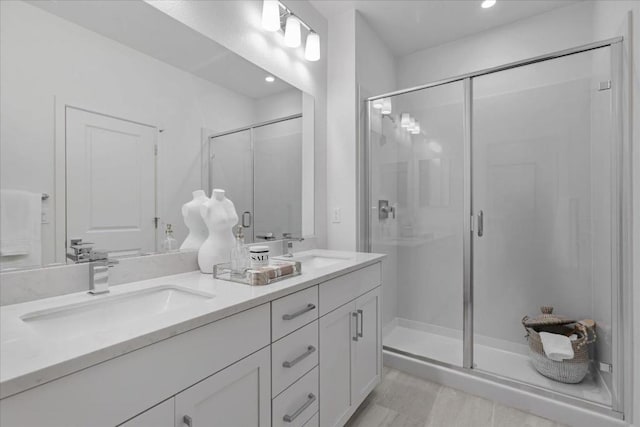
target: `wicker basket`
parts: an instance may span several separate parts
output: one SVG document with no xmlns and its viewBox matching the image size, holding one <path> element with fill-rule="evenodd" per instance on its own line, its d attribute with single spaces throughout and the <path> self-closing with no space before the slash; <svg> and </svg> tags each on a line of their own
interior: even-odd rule
<svg viewBox="0 0 640 427">
<path fill-rule="evenodd" d="M 527 316 L 521 320 L 525 328 L 529 345 L 529 353 L 531 361 L 538 372 L 544 376 L 563 383 L 580 383 L 588 373 L 590 361 L 588 344 L 595 342 L 595 332 L 591 323 L 587 328 L 586 323 L 578 322 L 556 316 L 551 315 L 553 309 L 549 307 L 542 307 L 543 315 L 533 320 Z M 578 338 L 571 342 L 575 357 L 561 361 L 550 360 L 545 354 L 539 332 L 547 332 L 567 335 L 576 334 Z"/>
</svg>

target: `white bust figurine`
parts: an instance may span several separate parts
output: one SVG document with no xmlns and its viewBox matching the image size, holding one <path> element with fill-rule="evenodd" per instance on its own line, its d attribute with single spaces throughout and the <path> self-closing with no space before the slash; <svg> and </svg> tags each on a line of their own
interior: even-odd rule
<svg viewBox="0 0 640 427">
<path fill-rule="evenodd" d="M 221 189 L 214 189 L 210 200 L 203 204 L 200 209 L 201 215 L 209 233 L 208 237 L 201 246 L 198 253 L 198 262 L 201 272 L 209 274 L 213 273 L 213 265 L 230 261 L 230 252 L 234 244 L 234 239 L 232 228 L 238 223 L 238 217 L 233 202 L 225 197 L 225 191 Z"/>
<path fill-rule="evenodd" d="M 180 247 L 180 250 L 199 250 L 199 249 L 206 239 L 208 235 L 208 231 L 201 214 L 200 210 L 202 205 L 208 201 L 209 199 L 203 190 L 197 190 L 193 192 L 193 199 L 182 206 L 182 213 L 185 224 L 189 230 L 189 234 L 188 235 Z"/>
</svg>

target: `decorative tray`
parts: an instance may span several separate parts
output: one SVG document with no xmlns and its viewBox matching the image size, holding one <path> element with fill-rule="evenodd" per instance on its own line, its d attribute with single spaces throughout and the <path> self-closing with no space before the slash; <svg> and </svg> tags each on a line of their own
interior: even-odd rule
<svg viewBox="0 0 640 427">
<path fill-rule="evenodd" d="M 214 264 L 213 274 L 214 278 L 254 286 L 261 286 L 266 285 L 289 278 L 300 275 L 302 271 L 300 262 L 296 261 L 274 260 L 270 260 L 270 265 L 254 269 L 250 268 L 245 269 L 243 273 L 237 273 L 232 271 L 230 263 Z"/>
</svg>

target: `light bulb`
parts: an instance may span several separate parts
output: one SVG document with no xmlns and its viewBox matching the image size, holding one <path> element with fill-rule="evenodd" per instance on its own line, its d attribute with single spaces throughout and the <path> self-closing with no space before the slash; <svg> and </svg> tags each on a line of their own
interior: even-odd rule
<svg viewBox="0 0 640 427">
<path fill-rule="evenodd" d="M 262 22 L 262 26 L 265 30 L 272 31 L 277 31 L 281 29 L 280 22 L 280 13 L 279 2 L 276 0 L 263 0 Z"/>
<path fill-rule="evenodd" d="M 402 113 L 401 116 L 401 124 L 400 122 L 401 127 L 405 128 L 409 127 L 410 121 L 410 117 L 409 113 Z"/>
<path fill-rule="evenodd" d="M 312 31 L 307 35 L 305 50 L 305 59 L 312 61 L 318 61 L 320 58 L 320 39 L 318 34 Z"/>
<path fill-rule="evenodd" d="M 272 76 L 270 75 L 265 77 L 265 81 L 270 83 L 275 81 L 275 78 Z"/>
<path fill-rule="evenodd" d="M 285 32 L 284 41 L 286 46 L 294 48 L 299 47 L 301 43 L 301 37 L 300 22 L 294 15 L 289 15 L 286 20 Z"/>
<path fill-rule="evenodd" d="M 410 118 L 408 128 L 409 131 L 413 129 L 414 128 L 416 123 L 415 118 L 411 117 Z"/>
<path fill-rule="evenodd" d="M 383 101 L 385 101 L 381 98 L 375 100 L 373 100 L 372 105 L 372 107 L 375 109 L 382 109 L 383 107 Z"/>
<path fill-rule="evenodd" d="M 410 133 L 413 134 L 419 134 L 420 132 L 420 126 L 419 122 L 415 122 L 415 125 L 410 129 Z"/>
<path fill-rule="evenodd" d="M 481 3 L 481 7 L 487 9 L 485 8 L 489 8 L 495 5 L 496 4 L 496 0 L 485 0 Z"/>
<path fill-rule="evenodd" d="M 391 114 L 392 110 L 392 106 L 391 99 L 389 98 L 384 98 L 383 101 L 383 105 L 381 111 L 382 114 L 387 115 Z"/>
<path fill-rule="evenodd" d="M 434 141 L 432 141 L 428 143 L 428 148 L 432 151 L 436 153 L 441 153 L 442 151 L 442 146 L 438 143 Z"/>
</svg>

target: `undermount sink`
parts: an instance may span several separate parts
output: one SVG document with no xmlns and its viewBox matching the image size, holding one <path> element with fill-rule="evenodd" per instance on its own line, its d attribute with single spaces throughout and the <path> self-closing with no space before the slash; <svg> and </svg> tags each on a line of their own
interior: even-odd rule
<svg viewBox="0 0 640 427">
<path fill-rule="evenodd" d="M 294 256 L 290 258 L 280 258 L 282 259 L 286 259 L 294 261 L 298 261 L 302 263 L 303 272 L 306 268 L 317 269 L 323 268 L 346 261 L 350 259 L 349 257 L 333 256 L 322 254 L 315 254 L 305 254 L 298 256 Z"/>
<path fill-rule="evenodd" d="M 205 301 L 214 297 L 214 295 L 206 293 L 170 285 L 164 285 L 115 295 L 97 296 L 92 300 L 32 312 L 21 316 L 21 320 L 33 327 L 36 332 L 50 336 L 64 336 L 65 338 L 93 333 L 100 330 L 109 329 L 123 326 L 142 319 L 176 310 L 197 302 Z"/>
</svg>

